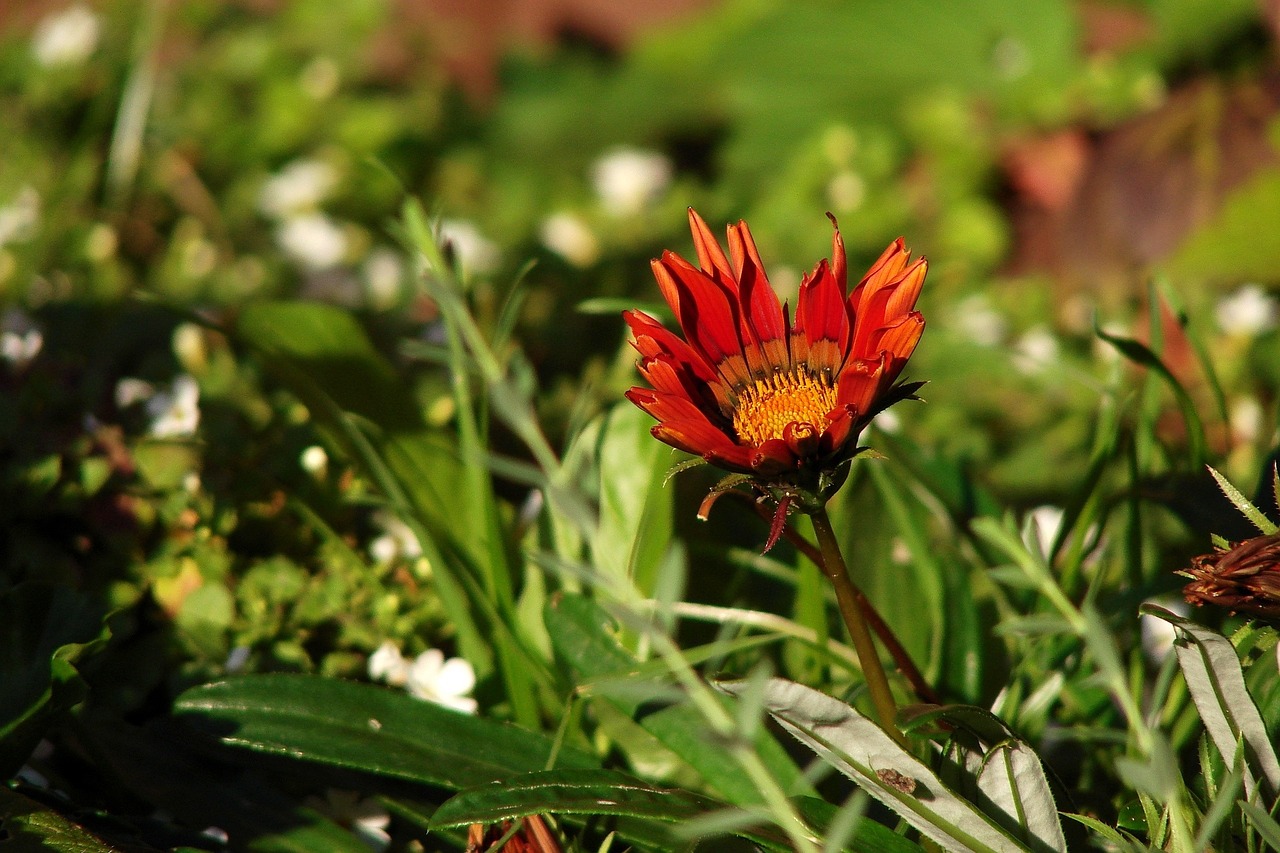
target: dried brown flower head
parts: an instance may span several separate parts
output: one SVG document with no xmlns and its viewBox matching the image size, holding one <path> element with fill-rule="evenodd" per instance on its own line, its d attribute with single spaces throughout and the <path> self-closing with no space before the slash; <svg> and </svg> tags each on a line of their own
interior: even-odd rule
<svg viewBox="0 0 1280 853">
<path fill-rule="evenodd" d="M 1280 617 L 1280 532 L 1234 543 L 1227 550 L 1217 549 L 1212 553 L 1193 558 L 1191 568 L 1182 573 L 1193 579 L 1183 590 L 1186 602 L 1197 605 L 1210 604 L 1227 608 L 1234 612 L 1244 612 L 1267 617 Z"/>
</svg>

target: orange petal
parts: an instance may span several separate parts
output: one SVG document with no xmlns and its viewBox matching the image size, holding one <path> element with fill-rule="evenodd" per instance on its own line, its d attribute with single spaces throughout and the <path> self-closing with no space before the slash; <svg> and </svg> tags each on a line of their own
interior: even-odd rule
<svg viewBox="0 0 1280 853">
<path fill-rule="evenodd" d="M 677 315 L 686 340 L 698 352 L 732 384 L 750 382 L 739 337 L 736 306 L 731 304 L 724 290 L 701 271 L 694 268 L 670 252 L 652 263 L 653 272 L 665 294 L 669 290 L 676 294 Z"/>
<path fill-rule="evenodd" d="M 791 366 L 787 348 L 787 332 L 780 303 L 766 276 L 753 239 L 745 222 L 741 222 L 728 228 L 730 250 L 737 275 L 741 315 L 746 322 L 747 332 L 760 348 L 762 358 L 756 358 L 747 344 L 748 335 L 744 334 L 743 339 L 750 366 L 757 375 L 772 373 L 776 369 L 789 370 Z"/>
<path fill-rule="evenodd" d="M 844 299 L 844 294 L 825 259 L 819 263 L 813 272 L 802 281 L 797 302 L 796 320 L 792 335 L 805 338 L 807 362 L 814 371 L 828 370 L 833 374 L 841 367 L 849 342 L 849 318 Z"/>
<path fill-rule="evenodd" d="M 732 270 L 723 250 L 704 221 L 691 206 L 688 210 L 689 222 L 700 267 L 720 283 L 727 285 L 734 280 Z"/>
</svg>

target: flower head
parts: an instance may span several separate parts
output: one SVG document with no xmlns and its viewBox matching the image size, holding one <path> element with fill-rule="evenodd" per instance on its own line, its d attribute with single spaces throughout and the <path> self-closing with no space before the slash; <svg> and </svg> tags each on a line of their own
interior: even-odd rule
<svg viewBox="0 0 1280 853">
<path fill-rule="evenodd" d="M 878 412 L 915 391 L 919 384 L 894 385 L 924 330 L 924 319 L 914 307 L 928 268 L 923 257 L 913 262 L 899 237 L 849 292 L 845 250 L 837 227 L 830 261 L 823 259 L 801 282 L 793 322 L 770 285 L 746 222 L 728 226 L 728 256 L 702 219 L 690 209 L 690 220 L 699 267 L 669 251 L 651 263 L 656 279 L 683 332 L 683 340 L 642 311 L 624 312 L 640 355 L 639 370 L 653 388 L 631 388 L 627 398 L 659 421 L 651 433 L 660 440 L 718 466 L 765 482 L 813 488 L 858 452 L 857 436 Z"/>
<path fill-rule="evenodd" d="M 1245 612 L 1271 618 L 1280 617 L 1280 534 L 1273 533 L 1238 542 L 1226 549 L 1217 548 L 1214 552 L 1193 558 L 1191 568 L 1182 573 L 1193 579 L 1184 587 L 1183 594 L 1188 603 L 1197 605 L 1210 604 L 1228 608 L 1234 612 Z"/>
</svg>

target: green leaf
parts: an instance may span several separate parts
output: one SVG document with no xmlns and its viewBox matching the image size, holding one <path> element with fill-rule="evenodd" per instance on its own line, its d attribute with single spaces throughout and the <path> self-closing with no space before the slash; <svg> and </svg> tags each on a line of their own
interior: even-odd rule
<svg viewBox="0 0 1280 853">
<path fill-rule="evenodd" d="M 680 821 L 727 805 L 687 790 L 653 785 L 616 771 L 606 770 L 567 771 L 558 770 L 533 773 L 469 789 L 444 802 L 431 819 L 432 828 L 450 828 L 476 823 L 487 824 L 542 813 L 605 815 L 624 815 L 670 821 Z"/>
<path fill-rule="evenodd" d="M 1265 810 L 1250 802 L 1242 800 L 1238 804 L 1248 821 L 1272 850 L 1280 850 L 1280 825 Z"/>
<path fill-rule="evenodd" d="M 1135 363 L 1153 371 L 1167 383 L 1175 397 L 1187 428 L 1190 451 L 1191 467 L 1199 466 L 1205 458 L 1205 440 L 1204 429 L 1195 404 L 1188 392 L 1155 352 L 1139 341 L 1107 333 L 1095 324 L 1094 332 L 1097 337 L 1113 346 L 1122 354 Z"/>
<path fill-rule="evenodd" d="M 1207 732 L 1224 759 L 1229 762 L 1242 739 L 1244 744 L 1244 787 L 1248 796 L 1252 798 L 1260 783 L 1269 802 L 1280 792 L 1280 764 L 1257 707 L 1247 689 L 1239 659 L 1234 648 L 1226 638 L 1160 607 L 1146 603 L 1141 609 L 1142 613 L 1167 621 L 1178 629 L 1179 637 L 1175 647 L 1178 662 Z"/>
<path fill-rule="evenodd" d="M 552 752 L 552 741 L 544 735 L 485 718 L 471 716 L 377 686 L 307 675 L 270 674 L 243 677 L 209 684 L 188 691 L 178 698 L 174 710 L 184 721 L 232 746 L 411 781 L 457 789 L 546 768 Z M 597 767 L 594 756 L 565 745 L 557 752 L 557 764 L 573 768 Z"/>
<path fill-rule="evenodd" d="M 629 578 L 642 595 L 651 595 L 658 566 L 672 537 L 672 505 L 674 490 L 663 487 L 670 456 L 669 448 L 653 439 L 650 430 L 652 419 L 629 402 L 612 408 L 599 420 L 597 430 L 585 430 L 581 439 L 595 439 L 599 475 L 600 515 L 598 532 L 591 543 L 594 565 L 623 589 L 630 585 L 623 583 Z"/>
<path fill-rule="evenodd" d="M 457 531 L 478 529 L 484 520 L 465 517 L 466 502 L 454 499 L 463 473 L 455 448 L 443 434 L 429 429 L 411 391 L 400 382 L 392 366 L 376 349 L 352 314 L 331 305 L 299 301 L 255 303 L 243 309 L 235 328 L 239 338 L 262 357 L 266 363 L 308 407 L 313 417 L 347 447 L 399 513 L 415 516 L 404 520 L 420 522 L 413 528 L 436 572 L 436 588 L 457 632 L 461 653 L 484 675 L 490 668 L 490 644 L 479 629 L 462 591 L 461 570 L 443 557 L 442 541 L 474 559 L 483 559 L 483 550 Z M 350 414 L 377 427 L 372 438 L 351 423 Z"/>
<path fill-rule="evenodd" d="M 985 799 L 980 801 L 989 815 L 997 820 L 1012 834 L 1021 837 L 1033 848 L 1061 851 L 1066 849 L 1059 813 L 1038 755 L 997 716 L 984 708 L 964 705 L 951 705 L 930 708 L 910 716 L 910 729 L 926 724 L 945 724 L 952 732 L 952 743 L 965 753 L 966 763 L 976 776 L 976 787 Z"/>
<path fill-rule="evenodd" d="M 498 783 L 481 786 L 463 792 L 443 803 L 431 818 L 432 830 L 477 824 L 486 824 L 538 814 L 622 816 L 666 823 L 681 822 L 730 809 L 730 805 L 683 789 L 654 785 L 614 770 L 538 772 Z M 849 843 L 843 848 L 858 853 L 918 853 L 920 847 L 871 820 L 860 821 Z M 800 798 L 796 803 L 805 817 L 821 827 L 831 822 L 837 810 L 829 804 L 812 798 Z M 785 835 L 774 829 L 750 828 L 734 833 L 775 850 L 790 850 Z"/>
<path fill-rule="evenodd" d="M 117 849 L 108 845 L 57 813 L 44 807 L 40 804 L 0 785 L 0 849 L 7 853 L 36 853 L 53 850 L 63 853 L 111 853 Z"/>
<path fill-rule="evenodd" d="M 24 763 L 56 715 L 67 710 L 84 698 L 86 691 L 74 664 L 106 643 L 109 633 L 96 606 L 67 587 L 25 582 L 0 595 L 0 778 L 7 778 Z"/>
<path fill-rule="evenodd" d="M 848 705 L 808 687 L 781 679 L 771 679 L 765 690 L 765 707 L 775 720 L 800 741 L 938 845 L 949 851 L 1025 851 L 1030 849 L 1004 833 L 993 820 L 945 786 L 939 777 L 875 724 Z M 728 682 L 717 685 L 732 695 L 744 689 L 744 682 Z"/>
<path fill-rule="evenodd" d="M 1209 471 L 1225 496 L 1245 518 L 1257 527 L 1262 534 L 1267 535 L 1273 534 L 1279 529 L 1276 524 L 1269 519 L 1247 498 L 1232 484 L 1214 468 L 1207 466 Z"/>
<path fill-rule="evenodd" d="M 113 783 L 153 806 L 171 813 L 184 823 L 197 827 L 213 825 L 227 831 L 233 849 L 267 853 L 312 853 L 326 850 L 335 853 L 367 853 L 368 849 L 355 835 L 311 808 L 299 804 L 297 796 L 280 791 L 252 773 L 229 771 L 226 767 L 210 763 L 207 756 L 193 749 L 190 730 L 166 719 L 144 728 L 97 717 L 89 719 L 80 733 L 91 740 L 93 753 L 113 776 Z"/>
<path fill-rule="evenodd" d="M 677 704 L 649 711 L 641 706 L 640 692 L 631 692 L 626 695 L 611 693 L 602 699 L 610 702 L 625 716 L 633 718 L 647 731 L 697 771 L 715 791 L 736 805 L 758 804 L 761 800 L 759 792 L 738 763 L 712 735 L 699 712 L 689 705 Z M 566 594 L 554 598 L 546 608 L 545 619 L 556 653 L 584 681 L 626 674 L 640 665 L 621 645 L 612 632 L 613 619 L 594 602 L 586 597 Z M 756 751 L 784 791 L 795 794 L 813 792 L 798 769 L 772 735 L 763 729 L 756 737 Z"/>
</svg>

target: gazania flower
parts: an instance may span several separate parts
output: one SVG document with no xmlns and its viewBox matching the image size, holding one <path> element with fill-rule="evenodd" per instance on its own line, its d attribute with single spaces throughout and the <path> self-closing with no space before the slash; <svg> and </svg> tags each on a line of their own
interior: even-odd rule
<svg viewBox="0 0 1280 853">
<path fill-rule="evenodd" d="M 631 388 L 627 398 L 659 421 L 651 433 L 663 442 L 696 455 L 717 466 L 770 483 L 812 488 L 858 452 L 857 436 L 878 412 L 918 390 L 919 384 L 894 385 L 919 340 L 925 320 L 914 308 L 928 267 L 923 257 L 912 262 L 901 238 L 892 243 L 850 293 L 845 250 L 837 227 L 831 261 L 823 260 L 801 282 L 793 322 L 770 285 L 746 222 L 728 226 L 728 257 L 696 211 L 689 214 L 699 267 L 669 251 L 651 263 L 656 279 L 683 332 L 683 340 L 641 311 L 624 312 L 640 355 L 639 370 L 653 388 Z"/>
</svg>

